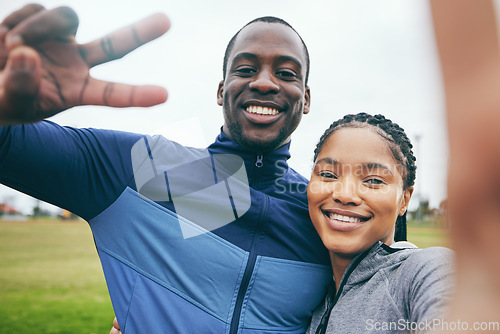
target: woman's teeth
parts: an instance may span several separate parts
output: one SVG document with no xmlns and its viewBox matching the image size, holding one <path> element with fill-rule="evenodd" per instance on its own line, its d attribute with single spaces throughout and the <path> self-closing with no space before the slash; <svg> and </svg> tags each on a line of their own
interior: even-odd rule
<svg viewBox="0 0 500 334">
<path fill-rule="evenodd" d="M 354 223 L 358 223 L 362 221 L 360 218 L 345 216 L 337 214 L 331 213 L 329 216 L 330 219 L 345 222 Z"/>
</svg>

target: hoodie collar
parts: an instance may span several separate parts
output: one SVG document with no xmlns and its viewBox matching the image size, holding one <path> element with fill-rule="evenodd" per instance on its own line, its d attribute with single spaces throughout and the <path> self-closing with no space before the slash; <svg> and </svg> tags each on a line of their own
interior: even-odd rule
<svg viewBox="0 0 500 334">
<path fill-rule="evenodd" d="M 217 137 L 214 143 L 209 146 L 208 149 L 211 154 L 234 154 L 239 156 L 244 160 L 246 169 L 249 176 L 258 174 L 260 178 L 275 178 L 283 175 L 287 172 L 289 167 L 287 161 L 290 157 L 290 142 L 282 146 L 271 152 L 265 153 L 254 152 L 247 150 L 223 133 L 222 128 L 220 133 Z"/>
<path fill-rule="evenodd" d="M 383 269 L 403 261 L 412 252 L 406 252 L 407 249 L 417 249 L 417 247 L 411 243 L 407 242 L 403 243 L 397 242 L 390 246 L 385 245 L 381 241 L 377 241 L 371 248 L 355 257 L 346 269 L 346 273 L 350 272 L 349 277 L 343 277 L 342 281 L 346 280 L 345 285 L 350 286 L 355 285 L 369 280 L 374 274 Z M 398 256 L 394 254 L 398 252 Z"/>
</svg>

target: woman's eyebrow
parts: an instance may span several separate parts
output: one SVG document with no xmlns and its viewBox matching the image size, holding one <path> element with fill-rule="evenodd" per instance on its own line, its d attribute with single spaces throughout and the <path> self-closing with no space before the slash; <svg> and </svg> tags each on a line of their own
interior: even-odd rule
<svg viewBox="0 0 500 334">
<path fill-rule="evenodd" d="M 387 166 L 383 164 L 379 163 L 369 162 L 371 163 L 364 163 L 362 168 L 368 170 L 381 169 L 387 172 L 392 175 L 393 173 L 391 169 Z"/>
<path fill-rule="evenodd" d="M 391 169 L 387 166 L 383 164 L 374 162 L 368 162 L 366 163 L 362 163 L 358 165 L 364 170 L 368 170 L 381 169 L 392 175 L 393 173 Z M 322 163 L 327 164 L 334 166 L 339 164 L 340 163 L 336 160 L 330 157 L 326 157 L 317 161 L 315 165 L 322 164 Z"/>
</svg>

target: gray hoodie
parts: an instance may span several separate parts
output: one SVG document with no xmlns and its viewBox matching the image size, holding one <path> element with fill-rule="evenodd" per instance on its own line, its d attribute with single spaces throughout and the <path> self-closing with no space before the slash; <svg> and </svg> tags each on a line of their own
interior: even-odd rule
<svg viewBox="0 0 500 334">
<path fill-rule="evenodd" d="M 431 330 L 439 331 L 445 306 L 450 299 L 452 287 L 451 276 L 453 269 L 453 252 L 447 248 L 435 247 L 419 249 L 410 243 L 395 243 L 391 247 L 379 242 L 368 250 L 354 258 L 343 275 L 337 294 L 335 292 L 335 285 L 333 280 L 325 299 L 314 312 L 308 333 L 336 333 L 340 334 L 383 333 L 424 333 Z"/>
</svg>

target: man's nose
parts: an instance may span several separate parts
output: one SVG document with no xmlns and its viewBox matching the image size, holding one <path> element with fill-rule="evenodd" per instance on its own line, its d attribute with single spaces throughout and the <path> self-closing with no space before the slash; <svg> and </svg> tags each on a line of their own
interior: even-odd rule
<svg viewBox="0 0 500 334">
<path fill-rule="evenodd" d="M 255 76 L 253 81 L 249 85 L 250 88 L 258 91 L 263 94 L 272 93 L 276 93 L 280 91 L 280 86 L 276 82 L 277 78 L 274 75 L 272 71 L 267 69 L 263 69 Z"/>
</svg>

